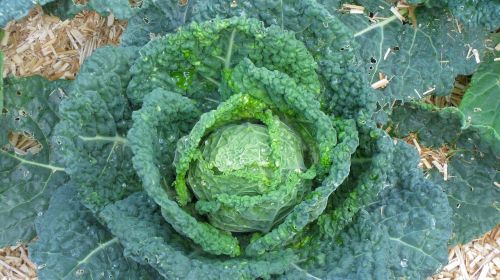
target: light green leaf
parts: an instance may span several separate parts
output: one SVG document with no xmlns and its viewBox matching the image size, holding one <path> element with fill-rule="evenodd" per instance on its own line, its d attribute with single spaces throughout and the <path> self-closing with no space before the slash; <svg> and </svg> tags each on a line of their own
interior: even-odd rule
<svg viewBox="0 0 500 280">
<path fill-rule="evenodd" d="M 317 64 L 302 42 L 295 39 L 293 34 L 282 30 L 276 26 L 266 28 L 256 19 L 240 17 L 236 17 L 225 20 L 215 19 L 211 21 L 199 23 L 193 23 L 174 34 L 152 41 L 141 52 L 142 56 L 131 68 L 132 78 L 127 89 L 127 95 L 134 104 L 140 104 L 144 96 L 156 88 L 160 88 L 170 91 L 178 92 L 197 101 L 204 111 L 215 108 L 219 103 L 228 97 L 219 91 L 223 82 L 224 77 L 230 74 L 236 65 L 245 58 L 251 60 L 257 65 L 285 73 L 313 94 L 318 95 L 320 91 L 320 84 L 316 72 Z"/>
<path fill-rule="evenodd" d="M 213 254 L 224 254 L 235 256 L 241 254 L 237 239 L 233 237 L 230 233 L 216 228 L 207 223 L 198 221 L 169 197 L 165 188 L 169 188 L 172 180 L 168 172 L 164 175 L 160 170 L 159 161 L 163 165 L 162 169 L 168 170 L 173 161 L 168 161 L 171 157 L 162 158 L 162 153 L 153 152 L 159 149 L 157 142 L 165 142 L 158 133 L 159 130 L 164 135 L 172 135 L 173 140 L 177 140 L 178 131 L 175 126 L 180 123 L 191 123 L 199 114 L 193 103 L 187 98 L 175 93 L 157 89 L 146 96 L 142 109 L 137 111 L 133 115 L 134 124 L 128 135 L 129 142 L 134 153 L 133 162 L 139 176 L 146 191 L 161 208 L 164 217 L 177 231 L 198 244 L 205 250 Z M 163 128 L 166 123 L 170 124 Z"/>
<path fill-rule="evenodd" d="M 466 120 L 475 126 L 483 126 L 492 128 L 497 138 L 500 137 L 500 61 L 490 61 L 488 62 L 484 62 L 473 76 L 470 86 L 467 90 L 460 104 L 459 109 L 464 113 Z"/>
</svg>

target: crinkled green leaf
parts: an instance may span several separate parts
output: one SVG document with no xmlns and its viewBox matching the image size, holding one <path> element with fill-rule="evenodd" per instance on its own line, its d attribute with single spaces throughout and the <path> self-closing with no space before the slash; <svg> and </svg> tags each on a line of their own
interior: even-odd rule
<svg viewBox="0 0 500 280">
<path fill-rule="evenodd" d="M 38 268 L 37 275 L 39 279 L 145 279 L 158 279 L 156 272 L 149 267 L 140 265 L 130 259 L 123 256 L 123 248 L 120 244 L 119 239 L 111 234 L 105 227 L 100 224 L 90 211 L 80 203 L 75 189 L 69 185 L 64 185 L 54 193 L 48 211 L 38 218 L 36 224 L 38 239 L 30 248 L 30 256 Z"/>
<path fill-rule="evenodd" d="M 331 122 L 323 113 L 313 95 L 301 92 L 304 89 L 296 85 L 293 80 L 281 73 L 269 71 L 263 68 L 257 68 L 247 60 L 243 60 L 235 69 L 232 83 L 234 88 L 241 92 L 247 92 L 256 97 L 265 100 L 283 112 L 290 114 L 297 124 L 301 123 L 310 130 L 315 144 L 307 143 L 313 147 L 317 144 L 321 163 L 329 163 L 325 169 L 319 165 L 318 170 L 322 183 L 307 195 L 292 211 L 283 222 L 261 238 L 252 241 L 246 250 L 246 254 L 258 254 L 277 247 L 289 241 L 308 224 L 317 219 L 319 215 L 326 206 L 328 198 L 344 180 L 348 176 L 351 156 L 358 145 L 358 137 L 354 127 L 354 122 L 341 121 Z M 330 142 L 339 135 L 338 143 Z M 322 173 L 327 173 L 326 178 Z"/>
<path fill-rule="evenodd" d="M 500 19 L 497 14 L 500 14 L 500 1 L 496 0 L 484 1 L 467 0 L 463 1 L 447 0 L 408 0 L 407 3 L 414 5 L 419 4 L 423 4 L 428 7 L 433 8 L 448 8 L 456 18 L 460 20 L 461 23 L 474 27 L 480 27 L 484 26 L 492 31 L 500 26 Z"/>
<path fill-rule="evenodd" d="M 448 163 L 448 179 L 444 180 L 443 175 L 435 170 L 431 172 L 431 179 L 441 185 L 448 196 L 449 203 L 453 210 L 454 233 L 452 242 L 467 243 L 472 239 L 485 233 L 500 222 L 500 189 L 494 184 L 500 180 L 498 172 L 498 159 L 500 155 L 500 140 L 497 133 L 490 127 L 486 126 L 467 125 L 463 114 L 456 108 L 437 109 L 429 105 L 411 104 L 395 109 L 392 118 L 396 128 L 396 135 L 400 137 L 404 136 L 411 132 L 415 132 L 421 141 L 429 146 L 438 147 L 444 144 L 451 146 L 453 152 Z M 398 128 L 404 127 L 404 130 L 398 130 Z M 440 130 L 442 134 L 437 133 Z"/>
<path fill-rule="evenodd" d="M 61 104 L 60 112 L 62 119 L 56 128 L 55 139 L 61 146 L 61 159 L 67 172 L 83 197 L 85 205 L 94 211 L 98 211 L 108 203 L 124 198 L 130 193 L 141 189 L 138 179 L 131 162 L 132 153 L 127 144 L 125 138 L 130 124 L 131 110 L 124 95 L 130 76 L 129 72 L 130 60 L 128 50 L 121 48 L 105 47 L 95 51 L 91 57 L 86 60 L 75 82 L 72 97 Z"/>
<path fill-rule="evenodd" d="M 320 101 L 324 109 L 337 115 L 354 117 L 366 116 L 375 110 L 376 98 L 373 91 L 368 87 L 366 77 L 356 56 L 357 48 L 351 37 L 350 32 L 338 18 L 328 12 L 323 6 L 312 0 L 274 1 L 261 0 L 241 2 L 237 1 L 235 6 L 231 1 L 220 0 L 214 1 L 202 1 L 196 0 L 188 1 L 185 6 L 175 6 L 172 1 L 159 0 L 130 19 L 128 29 L 124 35 L 124 45 L 142 45 L 149 40 L 151 34 L 162 35 L 173 30 L 179 26 L 193 21 L 200 22 L 217 18 L 225 18 L 242 15 L 255 18 L 263 22 L 265 26 L 276 25 L 283 29 L 293 31 L 295 37 L 304 43 L 309 51 L 315 58 L 319 67 L 318 73 L 323 83 Z M 159 23 L 162 16 L 169 19 L 167 26 Z M 251 60 L 259 66 L 258 61 Z"/>
<path fill-rule="evenodd" d="M 379 81 L 379 73 L 383 73 L 390 81 L 387 87 L 378 90 L 378 98 L 380 103 L 390 103 L 395 100 L 412 100 L 421 98 L 432 89 L 432 94 L 441 95 L 447 95 L 452 89 L 455 77 L 459 74 L 471 74 L 478 66 L 474 58 L 470 56 L 471 48 L 476 49 L 481 53 L 485 46 L 484 41 L 489 32 L 485 29 L 460 25 L 460 30 L 452 15 L 445 9 L 418 7 L 415 11 L 417 22 L 416 28 L 410 23 L 403 24 L 390 10 L 393 5 L 391 1 L 380 0 L 372 1 L 358 1 L 357 4 L 364 6 L 365 10 L 364 14 L 342 14 L 338 11 L 343 3 L 351 3 L 351 1 L 322 0 L 322 2 L 351 29 L 357 42 L 360 46 L 360 52 L 365 70 L 369 72 L 369 85 Z M 381 19 L 374 23 L 368 19 L 368 13 L 374 14 Z"/>
<path fill-rule="evenodd" d="M 4 28 L 9 21 L 14 20 L 20 19 L 27 15 L 30 10 L 38 4 L 43 5 L 55 1 L 53 0 L 0 0 L 0 28 Z"/>
<path fill-rule="evenodd" d="M 185 278 L 236 279 L 270 278 L 285 273 L 284 278 L 358 279 L 374 276 L 381 278 L 425 278 L 446 260 L 446 242 L 450 235 L 450 211 L 445 196 L 438 187 L 424 180 L 416 167 L 419 158 L 404 145 L 393 145 L 392 140 L 380 130 L 372 128 L 369 117 L 375 108 L 375 99 L 356 53 L 357 45 L 342 22 L 313 0 L 272 1 L 190 1 L 184 6 L 159 0 L 134 12 L 128 44 L 142 45 L 142 49 L 112 48 L 100 49 L 86 61 L 75 83 L 74 96 L 60 107 L 65 120 L 58 126 L 56 141 L 64 148 L 60 158 L 82 198 L 85 206 L 110 228 L 109 240 L 118 239 L 125 249 L 125 255 L 143 264 L 149 264 L 167 279 Z M 310 133 L 307 143 L 317 142 L 326 155 L 322 176 L 315 177 L 313 192 L 297 205 L 297 209 L 267 235 L 251 235 L 236 234 L 227 239 L 212 238 L 211 229 L 194 223 L 210 220 L 199 216 L 188 206 L 181 208 L 174 200 L 176 195 L 171 185 L 175 178 L 173 162 L 176 140 L 189 133 L 196 122 L 202 126 L 206 124 L 197 111 L 208 111 L 234 96 L 255 96 L 290 123 L 296 120 L 316 129 L 303 129 Z M 235 238 L 249 255 L 231 257 L 213 255 L 224 249 L 228 255 L 236 255 Z M 143 46 L 149 36 L 177 31 Z M 251 113 L 250 107 L 240 106 L 241 116 Z M 160 25 L 161 13 L 172 22 Z M 245 15 L 256 19 L 233 18 L 221 20 L 236 15 Z M 358 143 L 358 133 L 361 145 L 351 159 L 351 154 Z M 192 20 L 195 25 L 175 29 Z M 132 128 L 131 111 L 136 109 Z M 325 144 L 338 143 L 332 150 Z M 141 179 L 146 192 L 133 193 L 142 189 Z M 140 55 L 133 67 L 131 60 Z M 337 136 L 322 132 L 336 131 Z M 325 223 L 316 224 L 318 216 Z M 330 170 L 330 159 L 335 167 Z"/>
<path fill-rule="evenodd" d="M 335 147 L 335 128 L 328 117 L 319 110 L 319 103 L 314 99 L 314 95 L 304 90 L 308 89 L 297 86 L 294 80 L 283 73 L 272 72 L 264 68 L 257 68 L 248 60 L 243 60 L 235 69 L 231 78 L 227 81 L 229 89 L 223 88 L 223 93 L 230 95 L 230 91 L 248 93 L 255 98 L 260 99 L 260 103 L 248 97 L 236 95 L 230 97 L 215 110 L 201 116 L 199 121 L 182 144 L 180 156 L 174 163 L 177 169 L 176 187 L 181 205 L 185 205 L 189 200 L 188 191 L 183 178 L 188 170 L 190 161 L 206 130 L 218 128 L 225 123 L 256 118 L 266 123 L 262 115 L 268 105 L 302 122 L 312 136 L 319 152 L 319 163 L 317 169 L 320 174 L 330 171 L 324 183 L 307 196 L 284 221 L 270 233 L 261 238 L 252 241 L 246 253 L 253 255 L 260 254 L 280 246 L 291 239 L 309 223 L 315 220 L 324 208 L 328 197 L 343 180 L 347 176 L 350 156 L 357 145 L 357 138 L 352 123 L 338 123 L 344 142 Z M 157 139 L 158 135 L 152 134 L 163 125 L 187 113 L 175 113 L 169 104 L 178 104 L 172 101 L 168 102 L 157 98 L 158 92 L 154 91 L 146 97 L 143 107 L 134 117 L 134 126 L 128 136 L 135 154 L 134 158 L 135 166 L 142 178 L 147 191 L 162 207 L 163 215 L 175 229 L 191 239 L 209 252 L 217 254 L 237 254 L 240 248 L 226 235 L 203 223 L 197 223 L 194 218 L 184 213 L 174 202 L 170 200 L 161 185 L 162 179 L 155 164 L 158 156 L 144 139 Z M 233 21 L 221 21 L 216 24 L 223 26 Z M 170 185 L 168 177 L 165 185 Z M 261 104 L 262 100 L 269 105 Z M 331 162 L 335 165 L 330 168 Z"/>
<path fill-rule="evenodd" d="M 0 221 L 2 225 L 0 232 L 0 247 L 20 241 L 28 242 L 35 236 L 33 220 L 45 211 L 51 195 L 55 188 L 66 180 L 63 166 L 56 159 L 55 150 L 61 149 L 56 143 L 51 141 L 55 124 L 59 121 L 60 117 L 57 112 L 60 101 L 66 96 L 65 92 L 71 83 L 66 81 L 56 81 L 52 82 L 38 76 L 27 78 L 5 78 L 3 110 L 0 116 L 0 202 L 2 206 L 0 210 Z"/>
<path fill-rule="evenodd" d="M 188 21 L 187 16 L 187 12 L 192 2 L 188 0 L 188 4 L 184 6 L 179 5 L 179 1 L 163 0 L 158 0 L 150 3 L 148 6 L 141 9 L 128 20 L 127 28 L 122 35 L 119 43 L 124 46 L 142 46 L 149 42 L 154 37 L 168 33 L 174 32 L 176 28 L 184 24 Z"/>
<path fill-rule="evenodd" d="M 392 170 L 389 175 L 390 180 L 381 188 L 374 201 L 363 206 L 359 214 L 355 216 L 352 224 L 342 231 L 335 240 L 313 241 L 305 247 L 315 253 L 313 260 L 297 265 L 297 271 L 291 270 L 281 278 L 286 279 L 307 279 L 315 277 L 321 279 L 397 279 L 402 278 L 423 279 L 435 273 L 443 264 L 447 263 L 447 241 L 451 236 L 450 209 L 446 202 L 446 196 L 439 186 L 425 180 L 416 166 L 419 159 L 415 151 L 400 142 L 394 148 L 393 161 L 383 167 Z M 360 180 L 364 175 L 362 170 Z M 369 168 L 368 173 L 373 172 Z"/>
<path fill-rule="evenodd" d="M 118 19 L 128 19 L 138 12 L 142 9 L 148 6 L 151 0 L 134 1 L 126 0 L 87 0 L 85 4 L 75 3 L 75 0 L 59 0 L 44 6 L 45 11 L 55 15 L 63 19 L 71 18 L 83 10 L 94 10 L 102 15 L 107 15 L 111 13 Z M 133 4 L 133 2 L 140 2 L 137 4 Z"/>
<path fill-rule="evenodd" d="M 294 38 L 293 34 L 282 30 L 276 26 L 266 28 L 257 20 L 240 17 L 226 20 L 216 19 L 208 22 L 191 24 L 175 34 L 153 41 L 142 49 L 142 56 L 131 70 L 132 76 L 127 92 L 129 99 L 139 105 L 144 95 L 157 88 L 179 92 L 195 100 L 208 109 L 212 109 L 218 102 L 227 98 L 219 89 L 225 75 L 229 75 L 233 68 L 244 58 L 248 58 L 259 66 L 264 66 L 271 70 L 277 70 L 287 74 L 314 94 L 319 94 L 320 90 L 319 80 L 315 72 L 317 64 L 302 43 Z"/>
<path fill-rule="evenodd" d="M 431 146 L 438 147 L 446 143 L 453 143 L 459 135 L 463 126 L 465 126 L 462 113 L 455 108 L 449 108 L 439 109 L 429 104 L 416 102 L 414 103 L 408 103 L 399 107 L 395 107 L 392 113 L 391 118 L 394 123 L 394 127 L 392 133 L 401 139 L 413 132 L 417 134 L 421 143 L 427 146 Z"/>
<path fill-rule="evenodd" d="M 349 175 L 347 179 L 332 196 L 325 214 L 321 215 L 318 220 L 318 224 L 322 235 L 334 238 L 348 225 L 352 222 L 354 218 L 364 207 L 373 203 L 376 199 L 378 194 L 387 184 L 389 168 L 394 150 L 393 144 L 387 135 L 378 130 L 367 127 L 360 127 L 360 146 L 352 158 Z"/>
<path fill-rule="evenodd" d="M 173 178 L 163 177 L 157 164 L 162 160 L 158 158 L 163 154 L 153 152 L 159 148 L 156 143 L 161 138 L 157 133 L 165 123 L 169 123 L 168 127 L 163 130 L 168 134 L 175 135 L 176 123 L 191 122 L 198 115 L 198 111 L 190 100 L 177 94 L 159 89 L 146 96 L 142 109 L 133 114 L 134 126 L 130 131 L 128 137 L 131 147 L 134 153 L 133 162 L 138 174 L 141 178 L 144 188 L 157 204 L 161 206 L 163 216 L 175 229 L 201 246 L 205 250 L 214 254 L 225 254 L 235 256 L 240 254 L 238 242 L 230 233 L 217 229 L 207 223 L 200 223 L 173 200 L 168 195 L 164 187 L 168 188 Z M 166 162 L 167 166 L 172 162 Z"/>
<path fill-rule="evenodd" d="M 289 250 L 274 252 L 263 257 L 247 258 L 240 257 L 234 258 L 221 257 L 217 258 L 212 255 L 206 255 L 199 247 L 194 247 L 182 237 L 177 234 L 165 221 L 161 215 L 157 205 L 145 193 L 135 193 L 124 200 L 108 206 L 101 214 L 113 234 L 118 237 L 125 248 L 125 254 L 138 262 L 151 265 L 166 279 L 255 279 L 261 277 L 265 279 L 274 274 L 280 274 L 287 270 L 290 265 L 298 261 L 296 256 Z"/>
</svg>

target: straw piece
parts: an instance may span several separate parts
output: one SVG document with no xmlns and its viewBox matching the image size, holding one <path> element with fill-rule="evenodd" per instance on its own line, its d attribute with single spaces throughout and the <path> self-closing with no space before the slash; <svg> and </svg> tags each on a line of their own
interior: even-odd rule
<svg viewBox="0 0 500 280">
<path fill-rule="evenodd" d="M 444 267 L 442 271 L 428 280 L 435 280 L 448 278 L 455 279 L 499 279 L 500 267 L 500 225 L 498 225 L 483 236 L 464 245 L 459 245 L 449 250 L 449 264 Z"/>
<path fill-rule="evenodd" d="M 27 279 L 32 280 L 36 280 L 36 268 L 33 264 L 28 258 L 28 254 L 24 245 L 13 246 L 4 248 L 0 248 L 0 280 L 9 279 L 7 280 L 21 279 L 25 280 Z"/>
<path fill-rule="evenodd" d="M 28 17 L 17 22 L 13 21 L 7 25 L 4 37 L 0 43 L 0 51 L 4 52 L 6 58 L 4 76 L 8 75 L 23 76 L 41 75 L 51 79 L 57 79 L 62 78 L 73 79 L 78 71 L 81 63 L 98 47 L 108 44 L 118 44 L 121 36 L 126 25 L 126 21 L 118 21 L 111 14 L 106 17 L 102 17 L 95 12 L 85 11 L 75 16 L 73 20 L 62 21 L 56 17 L 44 14 L 41 7 L 37 7 L 30 12 Z"/>
</svg>

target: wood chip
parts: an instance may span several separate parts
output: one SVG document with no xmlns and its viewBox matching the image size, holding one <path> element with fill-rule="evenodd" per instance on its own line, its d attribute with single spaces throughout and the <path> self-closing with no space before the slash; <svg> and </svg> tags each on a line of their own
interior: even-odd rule
<svg viewBox="0 0 500 280">
<path fill-rule="evenodd" d="M 459 246 L 458 246 L 454 248 L 455 252 L 455 253 L 457 257 L 462 278 L 465 280 L 470 280 L 470 277 L 467 270 L 462 253 Z"/>
<path fill-rule="evenodd" d="M 36 268 L 33 264 L 28 258 L 26 247 L 21 245 L 2 248 L 0 248 L 0 279 L 4 280 L 13 280 L 18 279 L 27 280 L 36 280 Z"/>
<path fill-rule="evenodd" d="M 402 23 L 405 19 L 401 14 L 398 9 L 397 7 L 391 7 L 390 10 Z"/>
<path fill-rule="evenodd" d="M 115 19 L 113 14 L 111 13 L 110 13 L 107 18 L 107 27 L 111 27 L 114 23 Z"/>
<path fill-rule="evenodd" d="M 459 262 L 458 259 L 454 259 L 448 263 L 443 269 L 443 270 L 447 271 L 451 271 L 455 269 L 455 268 L 459 266 Z"/>
<path fill-rule="evenodd" d="M 84 11 L 77 15 L 71 20 L 62 21 L 58 18 L 44 14 L 41 7 L 37 7 L 30 12 L 28 17 L 19 21 L 12 21 L 7 26 L 2 40 L 0 44 L 0 49 L 5 55 L 5 64 L 3 76 L 9 75 L 24 76 L 41 75 L 51 79 L 57 79 L 62 78 L 73 79 L 78 71 L 81 63 L 98 47 L 108 44 L 118 44 L 127 22 L 117 20 L 111 14 L 106 17 L 101 17 L 96 12 Z M 85 51 L 80 50 L 85 47 Z"/>
<path fill-rule="evenodd" d="M 351 4 L 343 4 L 340 10 L 342 12 L 347 12 L 351 14 L 363 14 L 365 9 L 363 6 Z"/>
<path fill-rule="evenodd" d="M 435 86 L 434 88 L 431 88 L 429 89 L 423 93 L 422 92 L 422 96 L 425 96 L 431 93 L 435 90 Z"/>
<path fill-rule="evenodd" d="M 455 19 L 455 23 L 457 27 L 457 29 L 459 33 L 463 33 L 462 32 L 460 24 L 457 19 Z"/>
<path fill-rule="evenodd" d="M 385 53 L 383 59 L 386 60 L 391 51 L 391 48 L 388 48 Z"/>
<path fill-rule="evenodd" d="M 472 49 L 472 52 L 476 62 L 478 65 L 481 62 L 478 50 L 476 49 Z"/>
<path fill-rule="evenodd" d="M 478 278 L 476 279 L 481 280 L 485 280 L 489 271 L 490 266 L 489 268 L 489 266 L 484 266 Z"/>
<path fill-rule="evenodd" d="M 388 84 L 389 82 L 387 78 L 385 78 L 383 79 L 378 81 L 372 84 L 371 87 L 374 89 L 385 88 Z"/>
<path fill-rule="evenodd" d="M 449 177 L 448 174 L 448 164 L 446 161 L 443 165 L 443 177 L 444 181 L 447 181 Z"/>
<path fill-rule="evenodd" d="M 471 58 L 473 54 L 472 53 L 473 48 L 469 45 L 467 44 L 469 46 L 468 51 L 466 57 L 466 59 L 470 59 Z"/>
<path fill-rule="evenodd" d="M 0 46 L 6 46 L 8 42 L 10 37 L 10 33 L 8 29 L 6 29 L 4 33 L 4 37 L 2 39 L 0 43 Z"/>
<path fill-rule="evenodd" d="M 453 279 L 471 279 L 475 280 L 480 279 L 499 279 L 500 271 L 500 225 L 497 225 L 494 229 L 487 233 L 483 236 L 464 245 L 459 245 L 449 250 L 449 264 L 445 266 L 441 272 L 430 279 L 435 280 L 448 278 Z"/>
</svg>

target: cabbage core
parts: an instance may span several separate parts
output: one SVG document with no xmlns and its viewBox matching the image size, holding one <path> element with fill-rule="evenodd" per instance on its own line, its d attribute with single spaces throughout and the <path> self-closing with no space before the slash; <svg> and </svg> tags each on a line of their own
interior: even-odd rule
<svg viewBox="0 0 500 280">
<path fill-rule="evenodd" d="M 263 125 L 248 122 L 223 126 L 210 134 L 201 146 L 195 161 L 191 165 L 187 178 L 187 182 L 197 199 L 196 208 L 201 214 L 207 214 L 211 224 L 221 229 L 236 232 L 269 231 L 273 225 L 280 221 L 292 208 L 296 204 L 302 200 L 303 196 L 310 188 L 309 180 L 304 175 L 305 167 L 301 138 L 291 128 L 281 121 L 275 119 L 272 129 Z"/>
</svg>

